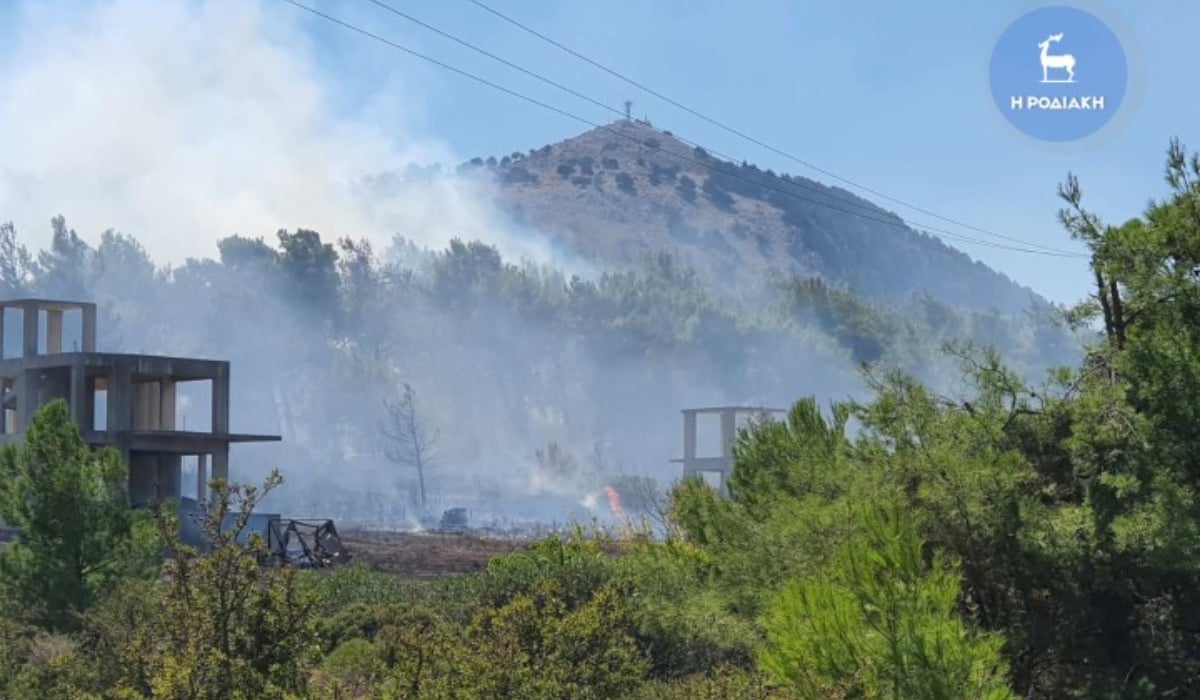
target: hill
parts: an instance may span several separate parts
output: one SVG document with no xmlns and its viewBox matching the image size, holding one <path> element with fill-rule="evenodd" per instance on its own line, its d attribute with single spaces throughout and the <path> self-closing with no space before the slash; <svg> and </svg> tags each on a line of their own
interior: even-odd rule
<svg viewBox="0 0 1200 700">
<path fill-rule="evenodd" d="M 702 273 L 729 284 L 760 280 L 766 272 L 787 276 L 818 276 L 873 298 L 897 301 L 923 292 L 953 306 L 1019 312 L 1042 301 L 1034 292 L 930 235 L 911 229 L 897 216 L 845 190 L 806 179 L 721 160 L 646 123 L 622 120 L 552 145 L 499 158 L 475 158 L 463 167 L 490 168 L 499 183 L 498 203 L 519 222 L 541 231 L 557 244 L 589 260 L 618 265 L 634 264 L 648 254 L 665 251 Z"/>
</svg>

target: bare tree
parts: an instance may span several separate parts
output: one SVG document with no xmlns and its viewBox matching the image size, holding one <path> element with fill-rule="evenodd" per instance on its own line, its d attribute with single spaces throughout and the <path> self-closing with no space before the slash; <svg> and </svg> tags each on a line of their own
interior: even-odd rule
<svg viewBox="0 0 1200 700">
<path fill-rule="evenodd" d="M 427 497 L 424 471 L 431 466 L 435 457 L 439 434 L 430 431 L 418 411 L 416 393 L 409 384 L 405 382 L 401 396 L 395 399 L 385 399 L 383 403 L 386 415 L 381 431 L 393 444 L 384 447 L 385 455 L 393 462 L 415 469 L 418 477 L 421 512 L 426 515 Z"/>
<path fill-rule="evenodd" d="M 654 525 L 666 529 L 670 527 L 670 493 L 659 486 L 654 478 L 629 474 L 621 474 L 612 479 L 610 485 L 617 493 L 621 500 L 622 507 L 630 514 L 636 514 L 648 519 Z"/>
</svg>

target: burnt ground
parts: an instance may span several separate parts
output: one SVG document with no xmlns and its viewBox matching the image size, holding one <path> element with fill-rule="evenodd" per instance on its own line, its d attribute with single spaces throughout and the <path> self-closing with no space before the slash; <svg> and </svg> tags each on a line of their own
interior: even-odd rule
<svg viewBox="0 0 1200 700">
<path fill-rule="evenodd" d="M 424 579 L 478 573 L 484 571 L 492 557 L 524 550 L 535 540 L 529 537 L 511 536 L 484 536 L 478 533 L 392 532 L 350 530 L 339 533 L 344 547 L 350 555 L 352 562 L 362 562 L 372 569 L 406 578 Z M 15 537 L 15 532 L 0 526 L 0 544 Z"/>
<path fill-rule="evenodd" d="M 372 569 L 407 578 L 427 578 L 483 572 L 492 557 L 525 549 L 532 541 L 527 538 L 497 538 L 468 533 L 436 533 L 347 531 L 340 534 L 343 545 L 351 556 L 351 561 L 364 563 Z M 16 531 L 0 525 L 0 545 L 16 538 Z"/>
<path fill-rule="evenodd" d="M 439 533 L 346 531 L 339 534 L 343 544 L 354 562 L 362 562 L 372 569 L 408 578 L 429 578 L 476 573 L 483 571 L 492 557 L 525 549 L 530 543 L 529 539 L 492 538 L 470 533 Z"/>
</svg>

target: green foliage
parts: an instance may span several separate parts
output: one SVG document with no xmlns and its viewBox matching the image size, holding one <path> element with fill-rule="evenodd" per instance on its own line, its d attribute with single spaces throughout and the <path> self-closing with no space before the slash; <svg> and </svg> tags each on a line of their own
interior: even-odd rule
<svg viewBox="0 0 1200 700">
<path fill-rule="evenodd" d="M 796 697 L 790 690 L 775 687 L 765 674 L 726 666 L 717 666 L 708 671 L 670 682 L 659 681 L 645 684 L 634 698 L 638 700 L 785 700 Z"/>
<path fill-rule="evenodd" d="M 485 609 L 468 630 L 475 661 L 470 669 L 478 692 L 485 697 L 545 699 L 564 697 L 591 698 L 621 698 L 640 685 L 647 665 L 635 642 L 627 599 L 630 591 L 617 583 L 606 585 L 585 605 L 573 610 L 553 584 L 547 584 L 531 595 L 519 595 L 498 609 Z"/>
<path fill-rule="evenodd" d="M 760 656 L 764 667 L 812 700 L 840 697 L 887 698 L 894 700 L 1008 699 L 1017 697 L 1007 688 L 999 636 L 973 634 L 955 612 L 959 589 L 958 573 L 938 554 L 926 566 L 923 545 L 915 526 L 896 510 L 869 511 L 864 517 L 865 536 L 843 545 L 830 567 L 810 577 L 793 580 L 776 599 L 763 619 L 769 641 Z"/>
<path fill-rule="evenodd" d="M 1044 308 L 1020 323 L 987 313 L 962 314 L 927 298 L 915 300 L 908 315 L 867 303 L 848 291 L 811 282 L 795 284 L 781 308 L 755 317 L 712 299 L 694 273 L 664 255 L 647 260 L 644 270 L 561 284 L 503 261 L 493 247 L 456 242 L 430 266 L 439 303 L 483 324 L 499 303 L 589 337 L 607 352 L 707 352 L 750 334 L 814 324 L 861 359 L 895 360 L 966 333 L 1008 346 L 945 345 L 960 367 L 958 392 L 949 396 L 910 373 L 865 368 L 871 399 L 821 407 L 813 399 L 798 400 L 783 420 L 756 421 L 739 432 L 728 498 L 694 478 L 675 485 L 663 507 L 666 540 L 556 537 L 494 560 L 480 575 L 435 582 L 400 581 L 361 566 L 309 573 L 263 568 L 261 538 L 243 546 L 221 522 L 237 503 L 240 528 L 263 492 L 218 483 L 219 501 L 205 524 L 212 550 L 202 555 L 178 545 L 170 512 L 157 519 L 161 541 L 174 555 L 160 581 L 144 575 L 137 517 L 128 512 L 121 464 L 83 447 L 60 402 L 37 414 L 24 448 L 7 447 L 0 459 L 0 517 L 21 529 L 21 540 L 0 551 L 0 698 L 465 698 L 853 698 L 954 699 L 1038 697 L 1135 700 L 1192 697 L 1200 671 L 1200 426 L 1194 392 L 1200 385 L 1200 163 L 1172 143 L 1166 172 L 1174 194 L 1123 226 L 1106 226 L 1084 209 L 1073 177 L 1064 187 L 1064 224 L 1092 250 L 1097 293 L 1066 316 L 1100 321 L 1104 332 L 1080 366 L 1056 369 L 1036 387 L 1008 359 L 1062 341 Z M 252 239 L 222 241 L 223 265 L 306 286 L 365 316 L 371 289 L 384 289 L 367 250 L 345 242 L 339 274 L 355 284 L 329 288 L 331 255 L 315 235 L 299 231 L 277 252 Z M 19 289 L 37 268 L 63 285 L 86 284 L 92 253 L 57 219 L 53 246 L 34 264 L 0 227 L 1 284 Z M 764 174 L 747 166 L 718 173 L 708 190 L 756 197 Z M 553 443 L 538 455 L 545 473 L 605 483 Z M 106 266 L 145 268 L 136 246 L 112 235 L 96 253 Z M 608 482 L 630 506 L 655 485 L 625 477 Z M 835 251 L 839 243 L 789 210 L 797 233 Z"/>
<path fill-rule="evenodd" d="M 337 646 L 322 662 L 322 677 L 317 685 L 318 689 L 324 684 L 326 692 L 336 689 L 337 694 L 345 693 L 349 697 L 359 697 L 378 685 L 385 673 L 385 666 L 373 643 L 363 638 L 350 638 Z"/>
<path fill-rule="evenodd" d="M 79 617 L 115 580 L 124 575 L 143 574 L 152 569 L 157 552 L 153 550 L 148 523 L 131 511 L 127 491 L 127 470 L 115 450 L 92 451 L 82 440 L 64 401 L 58 400 L 45 405 L 32 417 L 22 446 L 6 445 L 0 455 L 0 518 L 19 530 L 19 540 L 0 551 L 0 590 L 22 605 L 26 614 L 40 625 L 57 630 L 76 628 Z"/>
<path fill-rule="evenodd" d="M 708 585 L 703 551 L 686 543 L 651 544 L 643 542 L 613 563 L 618 575 L 637 584 L 633 613 L 639 645 L 647 654 L 651 663 L 649 674 L 652 678 L 671 679 L 705 673 L 719 666 L 747 668 L 753 664 L 753 651 L 759 641 L 758 630 L 753 621 L 731 613 L 723 596 Z"/>
<path fill-rule="evenodd" d="M 493 559 L 478 583 L 480 600 L 485 607 L 501 608 L 517 597 L 530 595 L 544 585 L 553 585 L 559 598 L 569 610 L 576 609 L 586 604 L 612 577 L 611 565 L 598 542 L 578 537 L 564 538 L 555 536 L 535 543 L 528 551 L 510 554 Z"/>
<path fill-rule="evenodd" d="M 177 522 L 165 509 L 158 518 L 164 541 L 174 553 L 165 570 L 166 581 L 148 624 L 139 625 L 125 649 L 130 662 L 123 670 L 118 687 L 128 692 L 151 693 L 154 697 L 225 700 L 237 698 L 284 698 L 305 688 L 307 668 L 319 650 L 312 615 L 314 601 L 297 583 L 296 571 L 262 568 L 266 550 L 261 535 L 253 533 L 247 546 L 237 540 L 262 495 L 279 483 L 277 475 L 268 480 L 262 490 L 248 486 L 228 486 L 219 480 L 213 482 L 217 495 L 205 518 L 204 529 L 210 550 L 203 556 L 176 541 Z M 233 527 L 226 525 L 227 515 L 234 515 Z"/>
<path fill-rule="evenodd" d="M 831 287 L 819 278 L 798 280 L 788 286 L 785 302 L 791 312 L 808 321 L 814 323 L 837 339 L 840 343 L 849 349 L 857 362 L 876 362 L 883 357 L 886 346 L 897 339 L 900 334 L 900 318 L 882 313 L 863 299 L 843 290 Z"/>
</svg>

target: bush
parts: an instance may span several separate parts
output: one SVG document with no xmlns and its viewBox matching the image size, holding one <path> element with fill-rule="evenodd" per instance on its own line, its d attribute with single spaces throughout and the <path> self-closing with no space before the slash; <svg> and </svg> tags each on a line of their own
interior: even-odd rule
<svg viewBox="0 0 1200 700">
<path fill-rule="evenodd" d="M 686 175 L 681 175 L 675 188 L 677 192 L 686 201 L 694 203 L 697 196 L 697 188 L 696 183 L 693 179 Z"/>
</svg>

